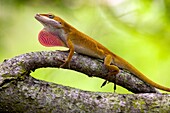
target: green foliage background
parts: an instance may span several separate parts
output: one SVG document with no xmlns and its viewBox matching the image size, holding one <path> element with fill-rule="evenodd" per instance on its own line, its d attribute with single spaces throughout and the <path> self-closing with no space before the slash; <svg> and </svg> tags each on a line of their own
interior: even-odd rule
<svg viewBox="0 0 170 113">
<path fill-rule="evenodd" d="M 40 45 L 37 39 L 38 32 L 44 27 L 39 22 L 34 19 L 34 15 L 37 13 L 53 13 L 59 16 L 81 31 L 87 34 L 108 48 L 113 52 L 122 57 L 132 64 L 151 79 L 156 82 L 168 87 L 170 87 L 170 72 L 169 68 L 170 64 L 170 53 L 169 55 L 170 47 L 170 2 L 167 0 L 50 0 L 0 0 L 0 63 L 4 60 L 27 52 L 49 50 L 64 49 L 60 47 L 47 48 Z M 79 88 L 84 90 L 104 92 L 113 92 L 113 84 L 109 84 L 102 88 L 100 87 L 104 80 L 99 79 L 94 77 L 90 78 L 80 73 L 68 70 L 47 68 L 45 69 L 39 69 L 32 73 L 33 76 L 39 79 L 49 81 L 68 86 Z M 120 87 L 117 87 L 117 93 L 131 93 Z"/>
</svg>

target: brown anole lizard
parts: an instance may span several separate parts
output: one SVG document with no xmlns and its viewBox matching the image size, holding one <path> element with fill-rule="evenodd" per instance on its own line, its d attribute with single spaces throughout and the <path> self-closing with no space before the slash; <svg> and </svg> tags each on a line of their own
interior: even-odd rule
<svg viewBox="0 0 170 113">
<path fill-rule="evenodd" d="M 59 17 L 52 14 L 36 14 L 35 17 L 44 27 L 42 31 L 39 34 L 39 41 L 42 45 L 47 46 L 64 46 L 69 48 L 69 53 L 68 57 L 65 62 L 61 66 L 69 65 L 69 63 L 74 53 L 75 52 L 89 56 L 103 60 L 104 60 L 104 65 L 110 70 L 111 74 L 111 75 L 115 75 L 119 73 L 119 68 L 121 68 L 125 69 L 129 71 L 145 82 L 156 88 L 166 91 L 170 92 L 170 88 L 165 87 L 158 84 L 149 79 L 143 74 L 130 64 L 122 58 L 118 56 L 110 51 L 105 47 L 101 44 L 88 36 L 81 32 L 76 29 Z"/>
</svg>

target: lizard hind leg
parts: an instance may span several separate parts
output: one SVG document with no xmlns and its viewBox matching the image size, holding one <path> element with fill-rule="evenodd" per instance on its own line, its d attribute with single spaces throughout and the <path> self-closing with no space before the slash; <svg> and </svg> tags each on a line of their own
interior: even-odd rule
<svg viewBox="0 0 170 113">
<path fill-rule="evenodd" d="M 107 55 L 104 60 L 104 64 L 109 70 L 109 72 L 105 79 L 107 80 L 105 81 L 104 82 L 101 87 L 103 87 L 107 82 L 109 77 L 112 76 L 117 75 L 119 72 L 119 68 L 117 66 L 113 65 L 111 65 L 112 60 L 113 60 L 111 55 Z M 115 79 L 114 88 L 114 93 L 116 89 L 116 77 Z"/>
<path fill-rule="evenodd" d="M 104 65 L 107 66 L 105 67 L 109 69 L 109 74 L 107 74 L 112 76 L 113 75 L 117 75 L 119 72 L 119 68 L 116 66 L 115 65 L 111 65 L 112 60 L 113 60 L 111 55 L 107 55 L 104 60 Z"/>
</svg>

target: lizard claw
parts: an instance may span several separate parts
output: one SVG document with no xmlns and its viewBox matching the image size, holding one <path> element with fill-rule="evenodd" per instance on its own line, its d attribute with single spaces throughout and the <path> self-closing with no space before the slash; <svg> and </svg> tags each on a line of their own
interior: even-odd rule
<svg viewBox="0 0 170 113">
<path fill-rule="evenodd" d="M 60 68 L 66 67 L 70 68 L 70 63 L 66 61 L 64 61 L 66 62 L 61 65 L 60 64 Z"/>
<path fill-rule="evenodd" d="M 101 88 L 107 84 L 105 83 L 109 82 L 106 80 L 102 83 Z"/>
</svg>

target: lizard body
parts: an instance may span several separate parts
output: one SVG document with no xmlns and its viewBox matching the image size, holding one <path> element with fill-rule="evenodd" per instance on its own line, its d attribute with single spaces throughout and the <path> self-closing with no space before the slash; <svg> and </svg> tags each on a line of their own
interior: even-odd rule
<svg viewBox="0 0 170 113">
<path fill-rule="evenodd" d="M 85 34 L 81 32 L 76 29 L 59 17 L 52 14 L 36 14 L 35 17 L 39 22 L 43 24 L 44 28 L 43 31 L 44 31 L 50 34 L 50 35 L 46 36 L 50 39 L 54 39 L 55 36 L 56 38 L 56 40 L 52 40 L 56 43 L 50 43 L 44 42 L 40 42 L 41 44 L 43 43 L 44 46 L 64 46 L 69 48 L 69 54 L 67 59 L 63 65 L 61 65 L 61 67 L 69 64 L 70 61 L 74 53 L 74 51 L 78 53 L 93 57 L 103 60 L 104 60 L 104 65 L 111 71 L 111 75 L 115 75 L 119 73 L 119 68 L 121 68 L 125 69 L 129 71 L 140 79 L 154 87 L 162 90 L 170 92 L 170 88 L 165 87 L 156 83 L 149 79 L 143 74 L 134 67 L 129 63 L 122 58 L 115 54 L 110 51 L 105 47 L 104 46 Z M 43 36 L 40 31 L 39 37 L 40 41 Z"/>
</svg>

